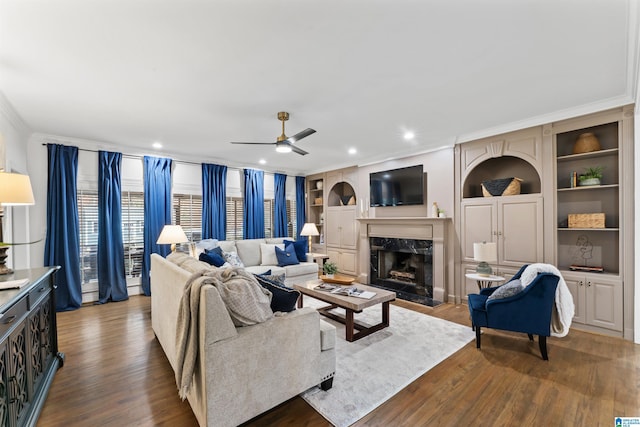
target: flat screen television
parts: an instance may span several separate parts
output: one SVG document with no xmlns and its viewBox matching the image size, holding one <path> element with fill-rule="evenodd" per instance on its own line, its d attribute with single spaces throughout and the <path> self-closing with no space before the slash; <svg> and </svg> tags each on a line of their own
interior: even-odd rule
<svg viewBox="0 0 640 427">
<path fill-rule="evenodd" d="M 370 207 L 391 206 L 418 205 L 423 204 L 423 165 L 414 166 L 384 171 L 372 173 L 370 175 Z"/>
</svg>

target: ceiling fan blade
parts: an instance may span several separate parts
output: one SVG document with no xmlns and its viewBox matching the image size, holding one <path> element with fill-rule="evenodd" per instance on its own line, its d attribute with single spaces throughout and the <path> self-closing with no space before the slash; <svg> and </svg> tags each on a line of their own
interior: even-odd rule
<svg viewBox="0 0 640 427">
<path fill-rule="evenodd" d="M 308 128 L 292 136 L 287 139 L 289 142 L 294 143 L 316 132 L 314 129 Z"/>
<path fill-rule="evenodd" d="M 229 143 L 233 144 L 258 145 L 273 145 L 276 143 L 268 143 L 250 142 L 231 142 Z"/>
<path fill-rule="evenodd" d="M 296 154 L 305 155 L 309 153 L 305 151 L 292 144 L 288 144 L 291 148 L 293 152 L 298 153 Z"/>
</svg>

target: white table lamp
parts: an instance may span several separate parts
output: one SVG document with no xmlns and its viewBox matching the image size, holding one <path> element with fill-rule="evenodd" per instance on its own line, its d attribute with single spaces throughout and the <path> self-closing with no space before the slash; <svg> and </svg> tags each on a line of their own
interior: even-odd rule
<svg viewBox="0 0 640 427">
<path fill-rule="evenodd" d="M 181 226 L 179 225 L 165 225 L 158 238 L 156 244 L 171 244 L 171 252 L 175 252 L 176 244 L 179 243 L 185 243 L 189 241 Z"/>
<path fill-rule="evenodd" d="M 479 263 L 476 269 L 477 274 L 488 277 L 492 274 L 492 269 L 488 262 L 497 262 L 497 246 L 495 242 L 484 242 L 480 243 L 474 243 L 473 247 L 474 251 L 474 260 L 479 262 Z"/>
<path fill-rule="evenodd" d="M 312 236 L 318 236 L 319 232 L 315 224 L 313 223 L 305 223 L 300 233 L 300 236 L 308 236 L 308 252 L 312 252 L 311 245 L 312 247 Z"/>
<path fill-rule="evenodd" d="M 18 206 L 33 205 L 35 202 L 29 176 L 15 173 L 0 172 L 0 205 L 5 206 Z M 13 272 L 5 264 L 9 247 L 3 243 L 2 224 L 2 218 L 0 215 L 0 275 L 9 274 Z"/>
</svg>

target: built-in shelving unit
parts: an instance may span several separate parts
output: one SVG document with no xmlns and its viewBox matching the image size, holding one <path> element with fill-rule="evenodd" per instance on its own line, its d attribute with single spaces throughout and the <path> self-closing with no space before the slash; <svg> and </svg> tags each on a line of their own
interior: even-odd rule
<svg viewBox="0 0 640 427">
<path fill-rule="evenodd" d="M 324 195 L 325 191 L 324 185 L 325 181 L 323 174 L 313 175 L 306 178 L 307 188 L 307 217 L 306 221 L 314 223 L 321 235 L 312 237 L 312 250 L 315 252 L 325 253 L 325 249 L 324 238 L 325 238 L 324 215 L 324 209 L 326 202 Z"/>
</svg>

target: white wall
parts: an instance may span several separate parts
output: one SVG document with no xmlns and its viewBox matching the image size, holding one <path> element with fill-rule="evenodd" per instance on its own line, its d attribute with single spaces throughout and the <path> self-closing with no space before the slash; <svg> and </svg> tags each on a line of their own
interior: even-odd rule
<svg viewBox="0 0 640 427">
<path fill-rule="evenodd" d="M 0 91 L 0 168 L 10 172 L 27 173 L 27 145 L 28 135 L 32 132 L 17 114 Z M 28 218 L 32 207 L 5 207 L 5 215 L 3 219 L 3 240 L 9 242 L 27 242 L 31 241 Z M 12 246 L 8 252 L 7 266 L 16 269 L 28 268 L 30 264 L 29 250 L 28 246 Z"/>
</svg>

